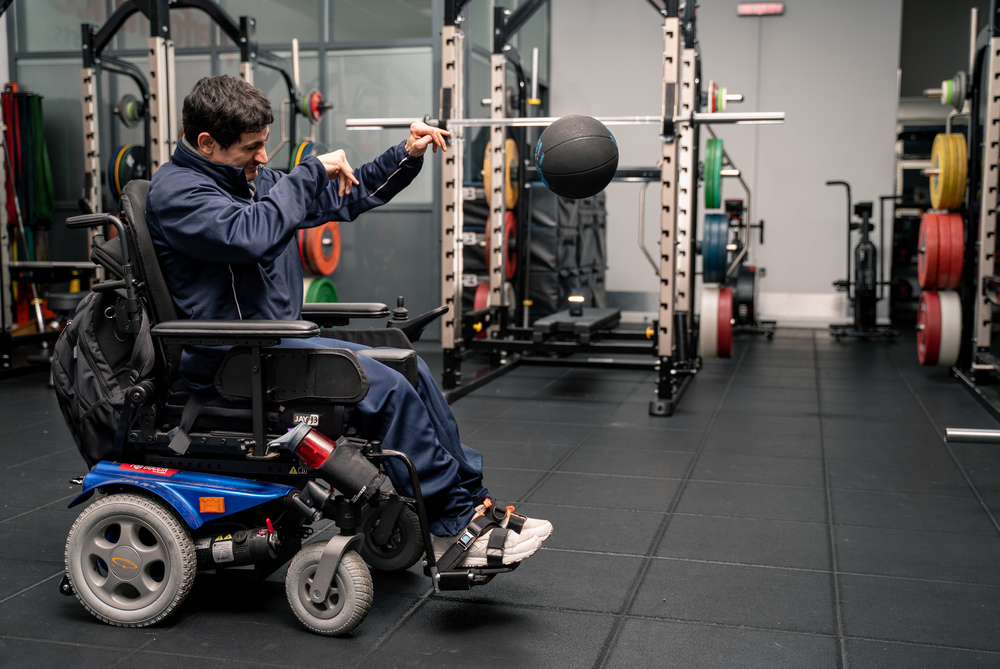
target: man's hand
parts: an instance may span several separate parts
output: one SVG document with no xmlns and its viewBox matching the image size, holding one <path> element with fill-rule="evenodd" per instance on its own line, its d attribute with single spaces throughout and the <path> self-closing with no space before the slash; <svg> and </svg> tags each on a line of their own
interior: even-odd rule
<svg viewBox="0 0 1000 669">
<path fill-rule="evenodd" d="M 447 151 L 444 136 L 450 136 L 451 132 L 433 127 L 425 123 L 419 121 L 414 123 L 410 127 L 410 131 L 405 144 L 405 148 L 408 154 L 412 157 L 421 157 L 425 152 L 428 146 L 432 146 L 435 153 L 440 146 L 442 151 Z"/>
<path fill-rule="evenodd" d="M 350 165 L 343 150 L 338 150 L 317 156 L 323 164 L 330 179 L 339 179 L 339 195 L 349 194 L 351 190 L 352 184 L 358 185 L 359 181 L 354 177 L 353 170 Z"/>
</svg>

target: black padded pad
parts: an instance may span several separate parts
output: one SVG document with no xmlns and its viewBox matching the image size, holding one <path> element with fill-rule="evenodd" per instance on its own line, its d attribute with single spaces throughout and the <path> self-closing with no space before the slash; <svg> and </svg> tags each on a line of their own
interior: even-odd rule
<svg viewBox="0 0 1000 669">
<path fill-rule="evenodd" d="M 418 385 L 418 376 L 417 355 L 414 350 L 408 350 L 392 348 L 372 348 L 356 351 L 355 353 L 378 361 L 403 375 L 415 389 Z"/>
<path fill-rule="evenodd" d="M 261 350 L 265 387 L 275 389 L 266 399 L 272 402 L 290 402 L 298 400 L 311 400 L 322 402 L 357 403 L 365 397 L 369 388 L 369 379 L 353 353 L 343 349 L 291 349 L 276 348 Z M 233 401 L 245 400 L 252 397 L 251 351 L 247 347 L 234 347 L 225 356 L 216 375 L 215 388 L 223 398 Z"/>
</svg>

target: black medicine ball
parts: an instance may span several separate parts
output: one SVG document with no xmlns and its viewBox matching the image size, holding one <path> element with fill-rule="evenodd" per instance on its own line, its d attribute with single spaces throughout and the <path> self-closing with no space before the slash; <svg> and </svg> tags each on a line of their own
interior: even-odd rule
<svg viewBox="0 0 1000 669">
<path fill-rule="evenodd" d="M 576 199 L 594 196 L 605 188 L 613 178 L 618 165 L 619 151 L 614 137 L 602 123 L 591 117 L 579 115 L 561 117 L 542 132 L 535 149 L 535 163 L 545 185 L 559 196 Z"/>
</svg>

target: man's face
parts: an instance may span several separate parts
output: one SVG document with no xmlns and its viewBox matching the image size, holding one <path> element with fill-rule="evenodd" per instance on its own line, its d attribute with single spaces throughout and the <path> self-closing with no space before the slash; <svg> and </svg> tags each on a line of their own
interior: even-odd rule
<svg viewBox="0 0 1000 669">
<path fill-rule="evenodd" d="M 199 139 L 199 148 L 214 162 L 243 168 L 247 180 L 253 180 L 257 176 L 258 166 L 266 163 L 268 159 L 266 154 L 265 143 L 269 134 L 269 127 L 259 132 L 248 132 L 241 135 L 240 139 L 224 150 L 205 132 Z"/>
</svg>

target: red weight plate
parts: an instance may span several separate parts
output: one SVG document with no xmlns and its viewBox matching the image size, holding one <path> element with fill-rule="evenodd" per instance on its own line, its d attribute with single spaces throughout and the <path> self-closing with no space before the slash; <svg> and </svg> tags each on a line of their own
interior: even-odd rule
<svg viewBox="0 0 1000 669">
<path fill-rule="evenodd" d="M 937 364 L 940 351 L 942 324 L 941 318 L 940 299 L 937 293 L 933 291 L 926 291 L 921 294 L 918 307 L 917 342 L 918 359 L 923 366 L 933 366 Z"/>
<path fill-rule="evenodd" d="M 315 269 L 317 273 L 323 276 L 328 276 L 334 272 L 338 265 L 341 251 L 341 240 L 338 222 L 329 222 L 323 225 L 312 229 L 306 251 L 311 264 Z"/>
<path fill-rule="evenodd" d="M 323 95 L 317 91 L 313 91 L 309 99 L 309 109 L 312 119 L 318 122 L 322 120 L 323 114 L 323 110 L 320 108 L 323 102 Z"/>
<path fill-rule="evenodd" d="M 945 220 L 949 221 L 951 240 L 950 282 L 942 287 L 952 289 L 957 288 L 960 282 L 964 261 L 965 246 L 964 241 L 965 232 L 964 227 L 964 221 L 961 214 L 957 213 L 950 213 L 948 214 L 939 214 L 939 220 Z"/>
<path fill-rule="evenodd" d="M 508 210 L 505 215 L 503 243 L 504 241 L 505 273 L 505 278 L 509 280 L 513 279 L 517 266 L 517 228 L 516 217 L 512 211 Z"/>
<path fill-rule="evenodd" d="M 489 289 L 489 282 L 482 282 L 477 285 L 474 297 L 473 311 L 477 311 L 481 309 L 485 309 L 488 305 Z M 486 338 L 487 334 L 485 330 L 484 330 L 476 334 L 476 339 L 481 339 Z"/>
<path fill-rule="evenodd" d="M 919 232 L 918 257 L 918 279 L 921 286 L 926 289 L 932 289 L 936 287 L 938 267 L 938 227 L 936 214 L 926 213 L 922 216 Z"/>
<path fill-rule="evenodd" d="M 936 214 L 938 226 L 938 259 L 937 278 L 936 285 L 932 288 L 942 289 L 946 288 L 952 279 L 952 245 L 951 224 L 946 214 Z"/>
<path fill-rule="evenodd" d="M 733 309 L 733 289 L 726 287 L 722 287 L 719 292 L 717 334 L 717 349 L 719 358 L 731 358 L 733 338 L 732 333 Z"/>
</svg>

